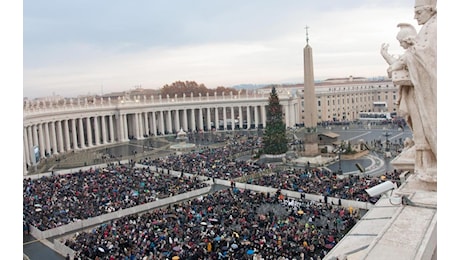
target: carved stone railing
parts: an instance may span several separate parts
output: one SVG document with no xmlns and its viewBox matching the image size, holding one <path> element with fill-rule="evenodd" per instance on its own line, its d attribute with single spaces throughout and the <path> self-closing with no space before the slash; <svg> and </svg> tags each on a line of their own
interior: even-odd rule
<svg viewBox="0 0 460 260">
<path fill-rule="evenodd" d="M 29 115 L 34 115 L 44 113 L 56 113 L 68 111 L 89 110 L 97 108 L 133 107 L 140 106 L 166 104 L 188 104 L 208 102 L 225 101 L 240 101 L 250 99 L 264 99 L 268 100 L 270 93 L 266 93 L 258 91 L 254 91 L 250 93 L 248 92 L 242 95 L 240 91 L 236 96 L 232 93 L 225 95 L 223 92 L 220 96 L 215 91 L 213 95 L 206 94 L 206 96 L 198 95 L 200 96 L 180 96 L 176 95 L 173 97 L 160 95 L 154 96 L 140 95 L 128 97 L 129 96 L 120 96 L 114 99 L 110 97 L 99 97 L 89 98 L 91 97 L 51 100 L 24 100 L 23 111 L 24 116 Z M 289 91 L 280 90 L 278 94 L 280 99 L 287 99 L 291 96 Z"/>
</svg>

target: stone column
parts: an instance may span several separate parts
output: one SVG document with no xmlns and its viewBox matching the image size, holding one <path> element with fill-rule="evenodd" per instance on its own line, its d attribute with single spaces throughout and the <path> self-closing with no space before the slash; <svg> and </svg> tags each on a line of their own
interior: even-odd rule
<svg viewBox="0 0 460 260">
<path fill-rule="evenodd" d="M 56 126 L 54 121 L 52 121 L 51 124 L 51 142 L 52 144 L 53 154 L 58 154 L 57 143 Z"/>
<path fill-rule="evenodd" d="M 265 105 L 261 105 L 261 111 L 262 123 L 264 130 L 266 127 L 266 109 Z"/>
<path fill-rule="evenodd" d="M 32 134 L 33 138 L 32 143 L 33 146 L 38 145 L 38 140 L 37 125 L 33 125 L 32 128 Z"/>
<path fill-rule="evenodd" d="M 198 126 L 199 130 L 203 131 L 204 129 L 202 128 L 204 128 L 203 124 L 204 126 L 203 119 L 203 115 L 202 108 L 199 108 L 199 113 Z"/>
<path fill-rule="evenodd" d="M 254 106 L 254 114 L 255 128 L 258 129 L 259 121 L 259 112 L 258 105 Z"/>
<path fill-rule="evenodd" d="M 296 121 L 296 116 L 294 115 L 296 115 L 293 103 L 292 102 L 288 102 L 288 106 L 290 111 L 290 125 L 287 126 L 292 127 L 293 127 Z M 313 114 L 316 115 L 316 114 L 317 113 Z"/>
<path fill-rule="evenodd" d="M 69 151 L 71 150 L 70 139 L 69 126 L 68 119 L 64 120 L 64 137 L 65 147 L 65 151 Z"/>
<path fill-rule="evenodd" d="M 45 148 L 48 154 L 51 155 L 51 138 L 49 130 L 49 124 L 51 123 L 47 122 L 45 123 L 44 124 L 45 134 L 46 144 L 46 148 Z"/>
<path fill-rule="evenodd" d="M 224 130 L 227 130 L 227 121 L 226 108 L 224 104 L 223 109 L 223 120 Z"/>
<path fill-rule="evenodd" d="M 184 131 L 188 132 L 189 128 L 188 125 L 188 109 L 184 109 L 183 112 L 183 126 L 182 126 Z"/>
<path fill-rule="evenodd" d="M 141 132 L 142 127 L 139 125 L 141 125 L 140 120 L 141 114 L 139 113 L 135 113 L 134 116 L 134 130 L 136 139 L 139 140 L 143 138 Z"/>
<path fill-rule="evenodd" d="M 238 107 L 239 112 L 238 115 L 239 125 L 239 129 L 243 129 L 243 120 L 242 109 L 241 105 L 239 106 Z"/>
<path fill-rule="evenodd" d="M 233 105 L 230 107 L 231 111 L 231 127 L 233 131 L 235 128 L 235 118 L 234 109 Z"/>
<path fill-rule="evenodd" d="M 127 114 L 123 114 L 123 121 L 122 119 L 123 127 L 123 140 L 125 141 L 129 141 L 129 137 L 128 124 L 128 117 L 127 119 L 128 115 Z"/>
<path fill-rule="evenodd" d="M 154 110 L 152 113 L 152 131 L 155 137 L 156 135 L 157 137 L 157 128 L 156 119 L 157 121 L 156 117 L 156 113 Z"/>
<path fill-rule="evenodd" d="M 193 107 L 191 110 L 191 126 L 192 132 L 196 130 L 196 123 L 195 110 Z"/>
<path fill-rule="evenodd" d="M 139 113 L 138 114 L 139 130 L 138 129 L 139 135 L 139 139 L 144 139 L 144 128 L 143 113 L 141 112 Z"/>
<path fill-rule="evenodd" d="M 207 131 L 211 131 L 211 108 L 209 107 L 206 108 L 207 114 Z"/>
<path fill-rule="evenodd" d="M 87 117 L 86 120 L 87 137 L 88 147 L 92 147 L 93 146 L 92 135 L 92 130 L 90 117 Z"/>
<path fill-rule="evenodd" d="M 79 129 L 78 133 L 79 131 L 80 146 L 82 149 L 86 148 L 84 132 L 83 118 L 79 118 Z"/>
<path fill-rule="evenodd" d="M 171 110 L 167 110 L 169 111 L 166 111 L 167 115 L 167 130 L 170 135 L 173 131 L 172 130 L 172 125 Z"/>
<path fill-rule="evenodd" d="M 121 142 L 123 142 L 125 141 L 124 136 L 124 129 L 123 118 L 123 114 L 118 114 L 118 118 L 117 122 L 118 128 L 117 126 L 118 133 L 117 131 L 118 136 L 118 140 Z"/>
<path fill-rule="evenodd" d="M 177 133 L 180 129 L 180 116 L 179 109 L 176 109 L 175 112 L 175 121 L 174 119 L 175 123 L 174 121 L 175 125 L 175 130 Z"/>
<path fill-rule="evenodd" d="M 95 140 L 95 144 L 96 146 L 100 145 L 101 141 L 100 143 L 100 133 L 99 120 L 99 116 L 94 116 L 94 120 L 93 118 L 94 124 Z"/>
<path fill-rule="evenodd" d="M 218 107 L 215 107 L 214 110 L 215 118 L 214 125 L 216 130 L 220 129 L 219 128 L 219 118 Z"/>
<path fill-rule="evenodd" d="M 164 111 L 160 111 L 160 132 L 163 136 L 165 133 L 164 118 Z"/>
<path fill-rule="evenodd" d="M 28 143 L 30 143 L 29 146 L 29 148 L 33 146 L 33 137 L 32 132 L 33 127 L 29 126 L 25 126 L 27 127 L 24 127 L 26 133 L 25 134 L 24 139 L 27 140 Z"/>
<path fill-rule="evenodd" d="M 149 129 L 148 112 L 143 112 L 144 116 L 144 129 L 145 135 L 149 136 L 150 129 L 149 131 Z"/>
<path fill-rule="evenodd" d="M 101 121 L 102 137 L 102 144 L 107 144 L 107 133 L 106 129 L 107 131 L 106 122 L 106 117 L 107 116 L 103 115 L 101 117 Z"/>
<path fill-rule="evenodd" d="M 247 109 L 247 129 L 249 130 L 251 127 L 251 108 L 248 104 Z"/>
<path fill-rule="evenodd" d="M 114 143 L 115 142 L 114 133 L 114 128 L 113 115 L 109 115 L 109 132 L 110 138 L 108 139 L 110 143 Z"/>
<path fill-rule="evenodd" d="M 73 145 L 73 149 L 76 150 L 80 147 L 78 147 L 77 135 L 76 124 L 76 120 L 74 117 L 71 122 L 72 134 Z"/>
<path fill-rule="evenodd" d="M 283 108 L 285 112 L 285 122 L 286 126 L 289 126 L 290 124 L 290 114 L 289 107 L 283 107 Z"/>
<path fill-rule="evenodd" d="M 31 140 L 31 136 L 32 136 L 31 132 L 30 127 L 26 126 L 27 127 L 23 127 L 23 131 L 24 149 L 24 154 L 26 162 L 29 166 L 29 168 L 32 164 L 33 159 L 31 155 L 31 147 L 33 147 L 33 146 L 29 144 L 29 140 Z"/>
<path fill-rule="evenodd" d="M 39 132 L 38 131 L 39 137 L 39 145 L 41 159 L 45 157 L 45 149 L 46 151 L 45 145 L 46 137 L 43 128 L 43 123 L 39 123 L 41 124 L 38 124 L 38 128 Z"/>
<path fill-rule="evenodd" d="M 64 143 L 63 139 L 62 124 L 60 119 L 58 122 L 57 120 L 57 140 L 58 152 L 60 153 L 64 152 Z"/>
</svg>

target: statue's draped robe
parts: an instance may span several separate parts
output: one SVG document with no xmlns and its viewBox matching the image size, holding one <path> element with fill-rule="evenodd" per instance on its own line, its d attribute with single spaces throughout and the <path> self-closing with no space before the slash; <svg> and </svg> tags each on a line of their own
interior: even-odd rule
<svg viewBox="0 0 460 260">
<path fill-rule="evenodd" d="M 421 129 L 415 130 L 419 134 L 424 136 L 434 155 L 437 159 L 437 16 L 436 14 L 425 23 L 418 34 L 416 40 L 416 44 L 410 47 L 406 54 L 406 63 L 408 67 L 410 78 L 414 86 L 414 97 L 421 119 Z"/>
</svg>

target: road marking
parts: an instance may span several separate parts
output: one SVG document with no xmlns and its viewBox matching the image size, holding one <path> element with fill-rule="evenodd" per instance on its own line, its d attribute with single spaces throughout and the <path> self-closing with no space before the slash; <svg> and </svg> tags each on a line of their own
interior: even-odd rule
<svg viewBox="0 0 460 260">
<path fill-rule="evenodd" d="M 400 133 L 396 135 L 395 135 L 388 139 L 391 140 L 392 140 L 398 137 L 399 136 L 405 135 L 403 134 L 405 133 Z"/>
<path fill-rule="evenodd" d="M 33 240 L 23 243 L 23 245 L 33 244 L 32 243 L 43 241 L 42 240 L 34 239 L 36 240 Z"/>
<path fill-rule="evenodd" d="M 368 131 L 364 133 L 359 135 L 355 136 L 352 138 L 347 139 L 347 141 L 350 141 L 358 138 L 362 136 L 368 135 L 369 134 L 373 132 L 370 131 Z"/>
</svg>

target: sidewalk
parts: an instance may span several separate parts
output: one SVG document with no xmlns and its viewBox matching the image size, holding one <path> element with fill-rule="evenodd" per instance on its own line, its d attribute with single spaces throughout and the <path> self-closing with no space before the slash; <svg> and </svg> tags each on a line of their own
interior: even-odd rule
<svg viewBox="0 0 460 260">
<path fill-rule="evenodd" d="M 28 235 L 24 235 L 23 240 L 23 248 L 24 260 L 28 259 L 31 260 L 44 260 L 42 259 L 51 260 L 63 260 L 66 258 L 53 250 L 48 246 L 43 243 L 52 244 L 49 240 L 44 241 L 40 241 L 36 240 L 33 236 Z"/>
</svg>

